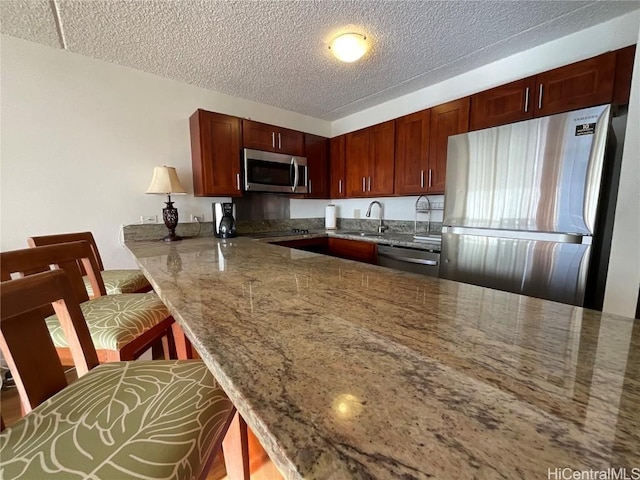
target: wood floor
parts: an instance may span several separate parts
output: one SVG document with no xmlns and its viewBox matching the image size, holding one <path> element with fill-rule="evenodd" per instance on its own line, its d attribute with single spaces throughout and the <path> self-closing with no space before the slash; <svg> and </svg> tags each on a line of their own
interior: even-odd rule
<svg viewBox="0 0 640 480">
<path fill-rule="evenodd" d="M 277 468 L 271 461 L 257 439 L 249 429 L 249 449 L 251 480 L 279 480 L 283 479 Z M 7 387 L 2 389 L 0 396 L 0 412 L 6 427 L 10 427 L 14 423 L 22 416 L 19 397 L 18 393 L 15 387 Z M 224 464 L 223 453 L 219 451 L 208 474 L 207 480 L 227 480 Z M 77 379 L 74 369 L 67 371 L 67 378 L 70 383 Z"/>
</svg>

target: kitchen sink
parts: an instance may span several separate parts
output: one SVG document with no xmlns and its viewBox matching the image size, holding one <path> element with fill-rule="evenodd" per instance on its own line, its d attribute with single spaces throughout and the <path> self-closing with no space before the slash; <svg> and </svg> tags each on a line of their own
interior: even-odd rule
<svg viewBox="0 0 640 480">
<path fill-rule="evenodd" d="M 340 233 L 348 235 L 354 235 L 364 237 L 380 237 L 384 236 L 384 233 L 373 232 L 367 231 L 346 231 L 344 232 L 338 232 Z"/>
</svg>

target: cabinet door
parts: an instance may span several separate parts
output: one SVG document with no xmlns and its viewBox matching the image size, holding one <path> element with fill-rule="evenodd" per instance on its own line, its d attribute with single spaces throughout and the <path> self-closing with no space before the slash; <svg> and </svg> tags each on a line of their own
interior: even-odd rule
<svg viewBox="0 0 640 480">
<path fill-rule="evenodd" d="M 370 138 L 370 152 L 367 182 L 367 196 L 392 195 L 394 186 L 394 162 L 395 130 L 395 121 L 391 120 L 371 127 Z"/>
<path fill-rule="evenodd" d="M 241 125 L 241 120 L 235 117 L 209 112 L 202 110 L 197 110 L 190 118 L 190 127 L 192 154 L 192 166 L 194 189 L 194 196 L 240 196 L 242 193 L 240 189 Z"/>
<path fill-rule="evenodd" d="M 633 69 L 636 47 L 636 45 L 632 45 L 616 51 L 616 68 L 613 98 L 612 103 L 616 105 L 622 105 L 629 104 L 631 84 Z"/>
<path fill-rule="evenodd" d="M 330 186 L 330 198 L 346 198 L 346 178 L 345 174 L 346 160 L 346 135 L 342 135 L 337 137 L 331 138 L 330 143 L 330 166 L 329 170 Z"/>
<path fill-rule="evenodd" d="M 469 121 L 470 99 L 467 97 L 462 99 L 446 103 L 432 108 L 431 111 L 431 122 L 429 168 L 427 182 L 428 187 L 427 189 L 428 193 L 435 194 L 444 193 L 445 186 L 447 155 L 448 137 L 454 135 L 467 132 Z"/>
<path fill-rule="evenodd" d="M 608 103 L 612 102 L 613 87 L 615 74 L 616 52 L 611 52 L 536 75 L 536 101 L 534 107 L 535 116 L 544 116 L 587 107 Z"/>
<path fill-rule="evenodd" d="M 395 120 L 396 139 L 395 150 L 395 195 L 403 195 L 421 194 L 426 192 L 427 184 L 429 148 L 430 116 L 430 110 L 424 110 L 419 112 L 401 117 Z"/>
<path fill-rule="evenodd" d="M 328 239 L 328 251 L 329 255 L 368 263 L 377 264 L 377 247 L 376 243 L 330 237 Z"/>
<path fill-rule="evenodd" d="M 367 178 L 369 176 L 368 165 L 368 161 L 370 154 L 370 131 L 368 128 L 346 134 L 346 187 L 347 197 L 367 197 Z"/>
<path fill-rule="evenodd" d="M 267 151 L 276 151 L 276 134 L 275 127 L 270 125 L 249 120 L 243 119 L 242 124 L 242 135 L 243 147 L 253 149 Z"/>
<path fill-rule="evenodd" d="M 329 140 L 324 137 L 309 134 L 305 134 L 305 147 L 309 173 L 309 193 L 304 197 L 309 198 L 328 198 L 328 172 Z"/>
<path fill-rule="evenodd" d="M 535 89 L 535 77 L 530 77 L 475 94 L 471 97 L 470 118 L 470 130 L 477 130 L 506 124 L 533 118 Z"/>
<path fill-rule="evenodd" d="M 293 130 L 281 128 L 275 128 L 275 152 L 297 156 L 305 156 L 305 142 L 304 133 Z"/>
</svg>

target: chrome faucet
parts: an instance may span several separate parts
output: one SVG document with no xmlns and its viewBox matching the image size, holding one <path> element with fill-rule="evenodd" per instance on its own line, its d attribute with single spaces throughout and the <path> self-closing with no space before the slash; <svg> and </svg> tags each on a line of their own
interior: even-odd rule
<svg viewBox="0 0 640 480">
<path fill-rule="evenodd" d="M 388 228 L 388 226 L 383 226 L 383 205 L 378 201 L 372 201 L 369 205 L 365 215 L 366 217 L 370 217 L 371 215 L 372 206 L 376 203 L 379 207 L 379 220 L 378 233 L 384 233 Z"/>
</svg>

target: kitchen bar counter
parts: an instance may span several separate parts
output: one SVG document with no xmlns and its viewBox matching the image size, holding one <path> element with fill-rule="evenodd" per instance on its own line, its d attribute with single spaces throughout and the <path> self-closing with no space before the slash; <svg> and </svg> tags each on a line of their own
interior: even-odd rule
<svg viewBox="0 0 640 480">
<path fill-rule="evenodd" d="M 558 469 L 597 470 L 640 467 L 640 322 L 560 304 L 272 245 L 245 238 L 222 241 L 209 237 L 167 244 L 160 242 L 127 243 L 128 248 L 283 475 L 288 479 L 561 478 L 547 476 Z"/>
</svg>

